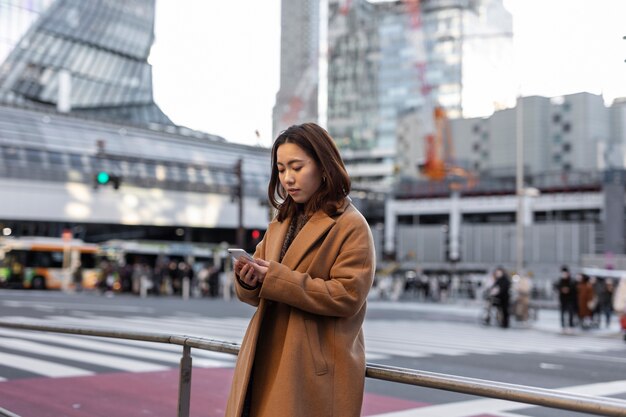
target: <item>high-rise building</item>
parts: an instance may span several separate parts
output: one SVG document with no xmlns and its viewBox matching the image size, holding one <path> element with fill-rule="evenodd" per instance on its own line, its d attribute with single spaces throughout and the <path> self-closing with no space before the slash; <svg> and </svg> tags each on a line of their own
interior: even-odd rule
<svg viewBox="0 0 626 417">
<path fill-rule="evenodd" d="M 95 0 L 87 2 L 78 0 L 55 0 L 28 30 L 0 67 L 0 98 L 3 102 L 34 107 L 51 107 L 63 112 L 69 112 L 95 118 L 116 120 L 136 124 L 150 124 L 173 125 L 169 119 L 154 102 L 152 87 L 152 69 L 147 60 L 154 38 L 155 0 L 138 0 L 131 2 L 119 0 Z"/>
<path fill-rule="evenodd" d="M 0 4 L 0 62 L 3 62 L 29 28 L 41 15 L 48 7 L 53 0 L 3 0 Z"/>
<path fill-rule="evenodd" d="M 340 147 L 350 173 L 359 188 L 389 190 L 398 171 L 397 154 L 404 151 L 398 148 L 397 134 L 398 119 L 409 111 L 421 111 L 429 114 L 435 105 L 443 106 L 451 118 L 460 117 L 465 110 L 464 90 L 471 85 L 473 74 L 487 75 L 486 71 L 470 70 L 469 65 L 492 65 L 502 56 L 510 57 L 512 48 L 511 38 L 512 22 L 510 14 L 504 9 L 501 0 L 454 1 L 450 0 L 424 0 L 420 2 L 391 1 L 383 2 L 330 0 L 328 38 L 329 45 L 328 94 L 328 128 Z M 465 50 L 464 45 L 477 37 L 482 39 L 482 47 Z M 482 94 L 493 102 L 503 102 L 501 98 Z M 413 139 L 421 142 L 424 138 L 417 137 Z"/>
<path fill-rule="evenodd" d="M 281 47 L 280 86 L 273 112 L 273 137 L 276 137 L 278 133 L 293 124 L 307 122 L 318 122 L 318 94 L 320 46 L 320 0 L 282 0 L 281 7 Z"/>
</svg>

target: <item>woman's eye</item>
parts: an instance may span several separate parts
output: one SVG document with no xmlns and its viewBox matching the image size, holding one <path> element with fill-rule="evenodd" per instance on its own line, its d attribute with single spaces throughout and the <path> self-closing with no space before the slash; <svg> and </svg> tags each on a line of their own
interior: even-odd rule
<svg viewBox="0 0 626 417">
<path fill-rule="evenodd" d="M 302 167 L 295 167 L 294 170 L 295 171 L 297 172 L 301 170 Z"/>
</svg>

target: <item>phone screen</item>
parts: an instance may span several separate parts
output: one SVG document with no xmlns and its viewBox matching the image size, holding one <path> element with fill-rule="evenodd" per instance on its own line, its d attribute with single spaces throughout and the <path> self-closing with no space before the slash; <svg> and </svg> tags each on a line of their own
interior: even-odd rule
<svg viewBox="0 0 626 417">
<path fill-rule="evenodd" d="M 241 257 L 243 257 L 252 262 L 254 262 L 254 258 L 244 250 L 243 249 L 233 248 L 229 248 L 228 251 L 231 255 L 232 256 L 237 260 Z"/>
</svg>

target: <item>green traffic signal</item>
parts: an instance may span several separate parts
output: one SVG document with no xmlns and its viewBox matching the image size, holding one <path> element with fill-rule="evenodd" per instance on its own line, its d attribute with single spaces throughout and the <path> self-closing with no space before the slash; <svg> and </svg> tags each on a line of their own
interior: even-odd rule
<svg viewBox="0 0 626 417">
<path fill-rule="evenodd" d="M 110 180 L 110 175 L 106 172 L 102 171 L 97 174 L 97 180 L 98 184 L 102 184 L 103 185 L 107 184 Z"/>
</svg>

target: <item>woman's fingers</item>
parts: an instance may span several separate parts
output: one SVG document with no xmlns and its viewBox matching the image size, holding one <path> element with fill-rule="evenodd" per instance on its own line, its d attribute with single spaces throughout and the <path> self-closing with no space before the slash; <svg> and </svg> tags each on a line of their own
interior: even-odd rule
<svg viewBox="0 0 626 417">
<path fill-rule="evenodd" d="M 268 261 L 258 258 L 256 258 L 255 261 L 256 264 L 259 265 L 266 267 L 269 267 L 270 263 Z"/>
<path fill-rule="evenodd" d="M 252 267 L 251 265 L 246 263 L 242 268 L 241 270 L 240 277 L 246 284 L 253 286 L 255 286 L 257 282 L 257 279 L 255 275 L 255 271 Z"/>
</svg>

